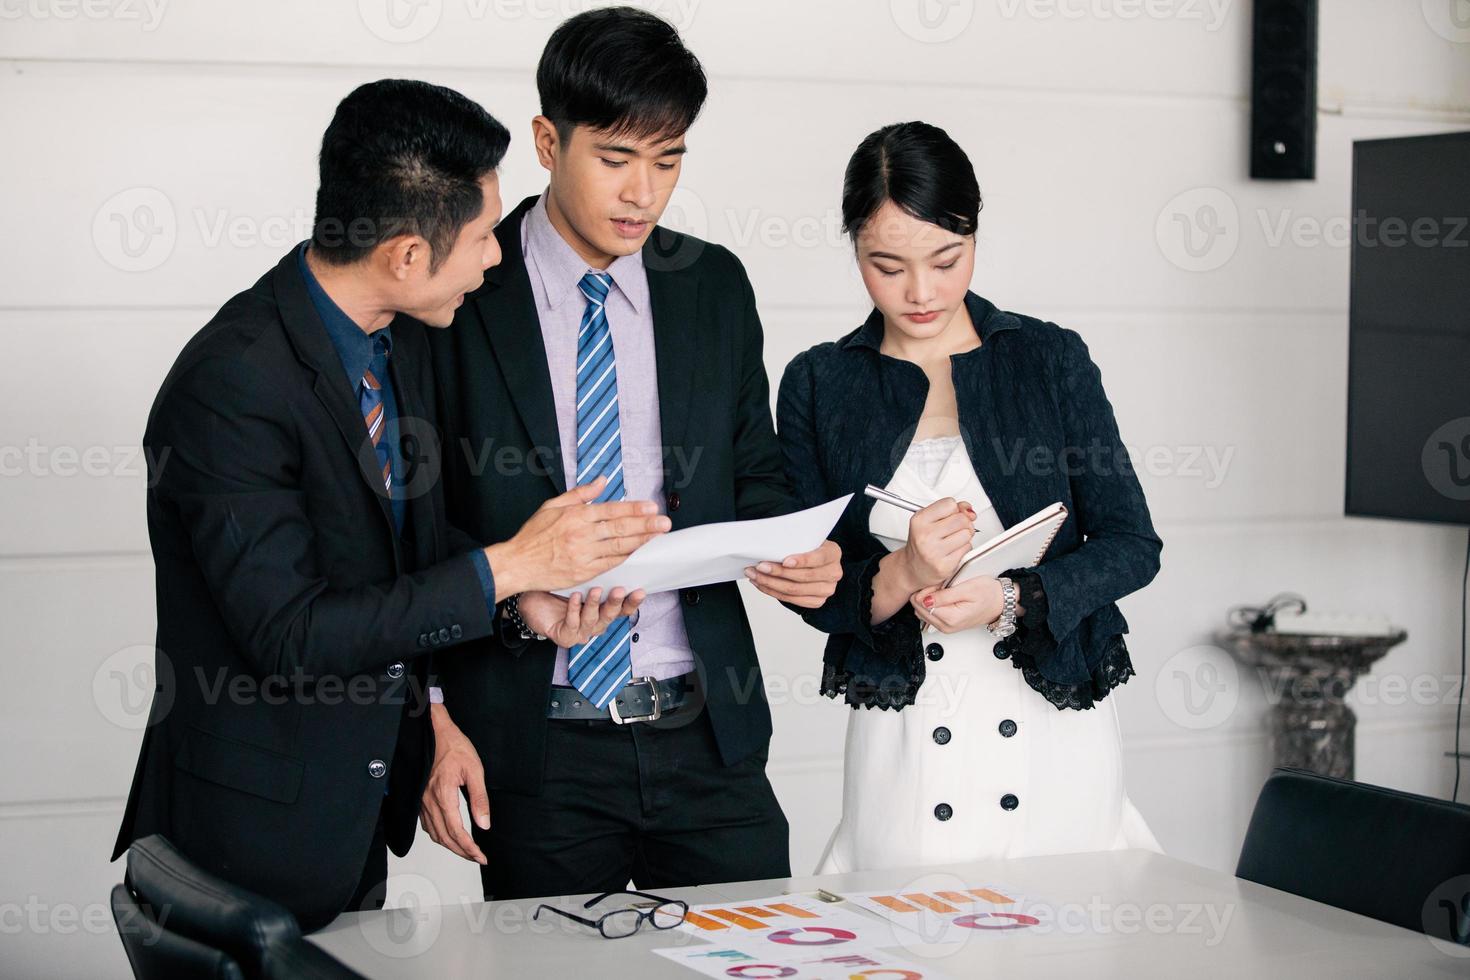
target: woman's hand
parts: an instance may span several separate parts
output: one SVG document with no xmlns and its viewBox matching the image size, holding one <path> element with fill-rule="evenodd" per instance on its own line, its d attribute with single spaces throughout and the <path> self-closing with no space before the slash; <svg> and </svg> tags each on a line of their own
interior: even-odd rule
<svg viewBox="0 0 1470 980">
<path fill-rule="evenodd" d="M 934 502 L 910 517 L 908 541 L 902 549 L 908 581 L 916 589 L 941 585 L 951 576 L 972 544 L 976 513 L 969 503 L 946 497 Z"/>
<path fill-rule="evenodd" d="M 602 601 L 602 588 L 593 588 L 584 601 L 580 591 L 566 599 L 547 592 L 522 592 L 518 601 L 521 616 L 530 628 L 565 648 L 586 643 L 606 631 L 618 617 L 634 615 L 646 595 L 642 589 L 629 593 L 622 587 L 616 587 Z"/>
<path fill-rule="evenodd" d="M 959 583 L 948 589 L 932 587 L 921 590 L 913 595 L 911 604 L 918 618 L 947 634 L 994 623 L 999 617 L 1003 608 L 1002 586 L 996 577 L 978 576 Z M 1018 619 L 1025 611 L 1017 601 L 1016 614 Z"/>
</svg>

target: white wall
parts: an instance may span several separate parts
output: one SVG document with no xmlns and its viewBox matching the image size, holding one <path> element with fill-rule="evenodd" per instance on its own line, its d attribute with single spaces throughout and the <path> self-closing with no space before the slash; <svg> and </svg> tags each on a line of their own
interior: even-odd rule
<svg viewBox="0 0 1470 980">
<path fill-rule="evenodd" d="M 1372 677 L 1427 678 L 1433 695 L 1416 699 L 1375 684 L 1360 711 L 1358 777 L 1447 797 L 1464 530 L 1342 517 L 1348 249 L 1310 236 L 1347 218 L 1352 140 L 1464 129 L 1470 124 L 1470 25 L 1457 29 L 1449 0 L 1322 0 L 1318 180 L 1252 183 L 1246 174 L 1250 8 L 1241 0 L 995 0 L 927 0 L 939 26 L 924 29 L 910 0 L 669 0 L 651 5 L 680 25 L 713 82 L 668 222 L 732 246 L 749 268 L 761 306 L 773 383 L 793 353 L 851 329 L 865 312 L 864 295 L 836 226 L 842 166 L 860 137 L 883 123 L 917 117 L 945 126 L 972 155 L 985 197 L 975 289 L 1003 307 L 1056 320 L 1087 338 L 1136 458 L 1165 547 L 1159 579 L 1123 604 L 1138 676 L 1115 693 L 1125 735 L 1130 791 L 1171 854 L 1229 870 L 1269 761 L 1260 684 L 1201 646 L 1232 605 L 1295 589 L 1323 608 L 1384 611 L 1410 633 Z M 516 138 L 502 178 L 508 202 L 540 190 L 526 125 L 536 109 L 531 71 L 548 33 L 580 0 L 370 0 L 338 3 L 0 0 L 0 134 L 4 134 L 0 410 L 0 620 L 5 627 L 0 672 L 0 974 L 34 976 L 126 976 L 104 903 L 122 868 L 106 864 L 140 739 L 154 622 L 138 442 L 152 394 L 182 343 L 225 298 L 254 281 L 310 224 L 317 143 L 337 100 L 358 83 L 387 75 L 417 76 L 464 90 L 511 126 Z M 820 637 L 759 597 L 751 603 L 777 719 L 770 773 L 791 819 L 793 867 L 808 870 L 837 815 L 845 708 L 815 697 Z M 475 870 L 425 841 L 396 870 L 395 891 L 450 903 L 479 894 Z M 1192 270 L 1174 215 L 1193 218 L 1215 205 L 1225 231 Z M 1226 687 L 1196 715 L 1182 698 L 1204 699 L 1202 663 L 1225 669 Z"/>
</svg>

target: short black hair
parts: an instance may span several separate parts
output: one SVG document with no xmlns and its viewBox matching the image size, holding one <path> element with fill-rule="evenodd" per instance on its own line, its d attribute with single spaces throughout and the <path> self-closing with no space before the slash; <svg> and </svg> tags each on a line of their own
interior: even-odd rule
<svg viewBox="0 0 1470 980">
<path fill-rule="evenodd" d="M 923 122 L 915 121 L 887 125 L 864 138 L 850 159 L 845 174 L 842 200 L 843 229 L 853 238 L 885 201 L 890 201 L 911 216 L 963 236 L 974 234 L 983 203 L 974 170 L 966 154 L 943 129 Z"/>
<path fill-rule="evenodd" d="M 580 125 L 634 139 L 673 138 L 684 135 L 697 117 L 707 97 L 707 78 L 697 58 L 684 46 L 675 27 L 653 14 L 629 6 L 592 9 L 569 18 L 554 31 L 539 60 L 536 77 L 542 115 L 552 121 L 562 141 L 568 140 L 575 126 Z"/>
<path fill-rule="evenodd" d="M 323 138 L 319 161 L 319 183 L 311 248 L 314 254 L 332 265 L 345 265 L 361 260 L 380 244 L 401 234 L 416 234 L 427 240 L 431 249 L 429 269 L 432 274 L 451 251 L 462 228 L 481 213 L 484 203 L 480 181 L 499 166 L 509 145 L 510 132 L 481 106 L 454 90 L 416 80 L 386 79 L 361 85 L 340 102 Z"/>
</svg>

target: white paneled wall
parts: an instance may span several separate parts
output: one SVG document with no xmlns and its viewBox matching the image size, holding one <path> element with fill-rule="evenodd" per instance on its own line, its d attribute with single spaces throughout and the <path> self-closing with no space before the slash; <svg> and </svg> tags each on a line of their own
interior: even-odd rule
<svg viewBox="0 0 1470 980">
<path fill-rule="evenodd" d="M 1229 869 L 1269 762 L 1261 685 L 1203 646 L 1229 606 L 1291 588 L 1323 607 L 1387 612 L 1411 634 L 1359 689 L 1358 775 L 1365 780 L 1448 796 L 1463 530 L 1342 517 L 1350 154 L 1353 140 L 1470 127 L 1470 33 L 1450 0 L 1322 0 L 1318 180 L 1252 183 L 1246 174 L 1250 8 L 1243 0 L 663 0 L 649 5 L 679 25 L 710 73 L 712 91 L 667 222 L 733 247 L 749 268 L 760 302 L 773 385 L 793 353 L 854 327 L 867 307 L 837 220 L 842 167 L 859 138 L 883 123 L 919 117 L 946 127 L 972 155 L 985 197 L 975 289 L 1004 307 L 1056 320 L 1087 338 L 1138 464 L 1165 547 L 1159 579 L 1123 604 L 1138 676 L 1117 692 L 1132 794 L 1171 854 Z M 547 35 L 582 0 L 368 0 L 305 4 L 279 0 L 0 0 L 0 101 L 6 234 L 0 237 L 0 476 L 0 622 L 6 623 L 0 694 L 0 975 L 102 977 L 128 973 L 104 903 L 122 869 L 106 863 L 138 747 L 154 615 L 138 442 L 152 394 L 182 343 L 225 298 L 256 280 L 310 226 L 316 147 L 337 100 L 359 82 L 395 74 L 449 84 L 487 105 L 515 134 L 502 182 L 508 204 L 542 187 L 526 138 L 536 105 L 531 72 Z M 791 819 L 793 867 L 808 871 L 838 813 L 845 709 L 816 696 L 821 638 L 781 609 L 751 596 L 777 727 L 769 771 Z M 479 895 L 476 871 L 426 840 L 394 868 L 396 888 L 449 904 Z M 1194 687 L 1201 663 L 1224 671 L 1214 702 Z M 1221 218 L 1215 238 L 1198 220 L 1205 205 Z"/>
</svg>

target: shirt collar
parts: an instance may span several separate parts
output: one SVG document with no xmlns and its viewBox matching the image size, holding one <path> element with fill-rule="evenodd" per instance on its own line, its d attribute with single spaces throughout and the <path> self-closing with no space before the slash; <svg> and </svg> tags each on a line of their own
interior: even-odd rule
<svg viewBox="0 0 1470 980">
<path fill-rule="evenodd" d="M 523 225 L 523 249 L 528 265 L 536 270 L 535 280 L 543 302 L 549 309 L 556 309 L 570 298 L 585 304 L 585 298 L 579 288 L 580 280 L 590 271 L 602 271 L 611 276 L 614 285 L 638 314 L 642 314 L 649 302 L 649 290 L 641 250 L 629 255 L 617 257 L 605 270 L 593 270 L 562 237 L 549 220 L 546 208 L 547 192 L 543 192 L 526 216 Z"/>
<path fill-rule="evenodd" d="M 317 281 L 306 260 L 307 243 L 303 242 L 298 251 L 299 266 L 312 302 L 341 361 L 351 386 L 356 391 L 374 358 L 381 353 L 384 357 L 391 355 L 392 339 L 389 326 L 369 335 L 336 304 Z"/>
<path fill-rule="evenodd" d="M 965 297 L 965 305 L 973 326 L 983 345 L 995 332 L 1019 328 L 1019 323 L 1014 315 L 1000 310 L 989 301 L 968 290 Z M 884 334 L 884 319 L 882 313 L 875 308 L 861 326 L 842 344 L 844 348 L 866 347 L 875 350 L 880 349 Z"/>
</svg>

